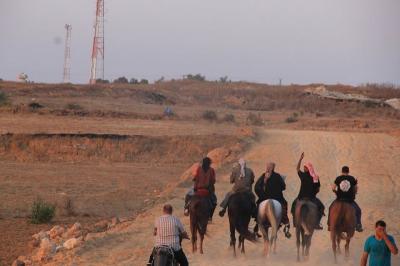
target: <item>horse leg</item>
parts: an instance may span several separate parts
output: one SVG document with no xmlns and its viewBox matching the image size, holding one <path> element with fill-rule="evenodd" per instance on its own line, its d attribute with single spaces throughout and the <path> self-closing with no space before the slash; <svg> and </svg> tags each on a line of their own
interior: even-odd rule
<svg viewBox="0 0 400 266">
<path fill-rule="evenodd" d="M 203 246 L 204 234 L 200 234 L 200 254 L 203 254 Z"/>
<path fill-rule="evenodd" d="M 240 235 L 239 238 L 239 245 L 241 248 L 241 253 L 245 253 L 244 242 L 244 236 Z"/>
<path fill-rule="evenodd" d="M 340 246 L 341 238 L 340 236 L 337 236 L 337 253 L 340 254 L 341 254 L 341 250 Z"/>
<path fill-rule="evenodd" d="M 336 242 L 336 234 L 333 226 L 331 223 L 330 227 L 331 225 L 331 238 L 332 248 L 334 256 L 334 263 L 337 264 L 337 260 L 336 247 L 337 249 Z"/>
<path fill-rule="evenodd" d="M 233 251 L 235 258 L 236 256 L 236 243 L 235 230 L 235 226 L 233 222 L 230 222 L 230 238 L 231 238 L 230 242 L 230 246 L 233 247 Z"/>
<path fill-rule="evenodd" d="M 350 254 L 349 251 L 349 249 L 350 237 L 348 237 L 346 238 L 345 251 L 345 258 L 348 259 Z"/>
<path fill-rule="evenodd" d="M 311 243 L 311 236 L 313 235 L 307 235 L 305 236 L 306 240 L 306 246 L 305 255 L 308 261 L 309 256 L 309 252 Z"/>
<path fill-rule="evenodd" d="M 269 254 L 269 244 L 268 229 L 266 229 L 264 225 L 263 225 L 259 226 L 259 227 L 262 233 L 264 241 L 264 256 L 268 256 Z"/>
<path fill-rule="evenodd" d="M 274 239 L 274 244 L 273 253 L 276 254 L 276 249 L 277 243 L 276 245 L 277 241 L 277 234 Z"/>
<path fill-rule="evenodd" d="M 305 233 L 303 229 L 301 229 L 301 235 L 302 241 L 301 239 L 302 253 L 303 258 L 305 255 L 305 246 L 306 244 Z"/>
<path fill-rule="evenodd" d="M 296 227 L 296 238 L 297 254 L 297 262 L 300 262 L 300 229 Z"/>
</svg>

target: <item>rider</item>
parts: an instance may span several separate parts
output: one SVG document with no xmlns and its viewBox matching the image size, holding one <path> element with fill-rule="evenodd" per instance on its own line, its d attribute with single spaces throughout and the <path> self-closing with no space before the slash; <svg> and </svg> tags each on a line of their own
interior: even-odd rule
<svg viewBox="0 0 400 266">
<path fill-rule="evenodd" d="M 357 179 L 349 174 L 349 166 L 342 166 L 342 175 L 338 176 L 335 180 L 334 184 L 332 185 L 332 189 L 336 194 L 337 198 L 335 199 L 338 200 L 348 202 L 355 208 L 356 216 L 356 231 L 361 232 L 363 231 L 361 220 L 361 209 L 355 201 L 355 196 L 358 190 L 358 183 Z M 329 223 L 328 225 L 329 228 Z M 329 222 L 329 218 L 328 221 Z"/>
<path fill-rule="evenodd" d="M 252 185 L 254 182 L 255 177 L 252 169 L 248 168 L 244 159 L 242 158 L 238 160 L 238 164 L 234 166 L 230 178 L 230 183 L 234 185 L 231 191 L 227 193 L 224 199 L 220 205 L 222 208 L 219 214 L 222 218 L 226 211 L 228 205 L 229 199 L 232 195 L 239 192 L 243 192 L 248 194 L 253 206 L 254 214 L 256 209 L 255 201 L 255 197 L 252 191 Z"/>
<path fill-rule="evenodd" d="M 178 262 L 180 266 L 189 266 L 188 261 L 184 252 L 181 246 L 181 239 L 189 239 L 188 235 L 183 226 L 181 222 L 177 217 L 172 215 L 173 209 L 170 204 L 163 205 L 163 215 L 157 219 L 156 219 L 154 228 L 155 244 L 155 248 L 162 246 L 166 246 L 171 248 L 174 254 L 174 259 Z M 152 265 L 153 259 L 153 251 L 147 265 Z"/>
<path fill-rule="evenodd" d="M 212 220 L 213 213 L 217 204 L 217 199 L 215 193 L 215 185 L 214 187 L 216 181 L 214 169 L 210 166 L 212 162 L 209 157 L 205 157 L 202 161 L 202 165 L 197 168 L 193 178 L 194 186 L 192 190 L 188 192 L 185 198 L 185 206 L 184 213 L 187 217 L 189 214 L 189 209 L 190 200 L 193 195 L 204 197 L 208 197 L 210 204 L 210 213 L 209 220 Z"/>
<path fill-rule="evenodd" d="M 257 204 L 257 210 L 260 203 L 267 199 L 272 199 L 276 200 L 281 203 L 282 209 L 282 218 L 281 223 L 285 225 L 284 231 L 287 238 L 291 237 L 289 232 L 290 226 L 289 221 L 287 213 L 287 202 L 283 196 L 283 192 L 286 188 L 285 182 L 282 176 L 274 171 L 275 167 L 275 163 L 271 162 L 267 163 L 266 172 L 260 176 L 255 185 L 255 192 L 258 197 Z"/>
<path fill-rule="evenodd" d="M 319 213 L 319 221 L 317 226 L 315 229 L 321 230 L 323 229 L 320 223 L 321 218 L 324 214 L 324 208 L 325 208 L 323 204 L 316 196 L 320 189 L 320 184 L 319 177 L 315 171 L 311 163 L 304 164 L 304 173 L 300 169 L 301 163 L 304 157 L 304 151 L 301 155 L 296 168 L 301 182 L 300 190 L 298 196 L 293 202 L 291 208 L 291 212 L 294 218 L 295 208 L 296 204 L 298 200 L 302 200 L 307 199 L 311 201 L 317 205 Z"/>
</svg>

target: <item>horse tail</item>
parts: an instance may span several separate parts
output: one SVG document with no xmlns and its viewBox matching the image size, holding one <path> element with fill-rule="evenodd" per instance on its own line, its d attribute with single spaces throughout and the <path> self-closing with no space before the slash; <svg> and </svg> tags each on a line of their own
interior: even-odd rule
<svg viewBox="0 0 400 266">
<path fill-rule="evenodd" d="M 305 235 L 311 235 L 312 228 L 311 230 L 306 222 L 307 217 L 309 214 L 309 208 L 306 203 L 303 203 L 300 208 L 300 223 L 302 228 L 303 228 Z"/>
<path fill-rule="evenodd" d="M 267 214 L 269 222 L 271 226 L 271 239 L 275 239 L 277 236 L 278 226 L 279 226 L 276 215 L 276 211 L 275 206 L 273 200 L 269 200 L 267 206 Z"/>
</svg>

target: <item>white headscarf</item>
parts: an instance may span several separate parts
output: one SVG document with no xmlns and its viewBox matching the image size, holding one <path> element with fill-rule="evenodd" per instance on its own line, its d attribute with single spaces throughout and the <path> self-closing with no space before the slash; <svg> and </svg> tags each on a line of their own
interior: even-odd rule
<svg viewBox="0 0 400 266">
<path fill-rule="evenodd" d="M 240 178 L 244 178 L 245 176 L 245 169 L 246 163 L 244 159 L 242 158 L 240 158 L 238 162 L 240 167 L 240 173 L 241 171 Z"/>
</svg>

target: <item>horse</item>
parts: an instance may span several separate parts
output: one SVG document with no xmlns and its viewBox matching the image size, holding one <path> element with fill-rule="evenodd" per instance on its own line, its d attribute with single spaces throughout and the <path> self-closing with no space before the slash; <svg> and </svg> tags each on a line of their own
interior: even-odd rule
<svg viewBox="0 0 400 266">
<path fill-rule="evenodd" d="M 259 206 L 257 218 L 258 227 L 259 227 L 262 233 L 264 241 L 264 256 L 268 256 L 273 246 L 273 252 L 276 253 L 276 246 L 277 234 L 282 217 L 282 208 L 281 204 L 276 200 L 272 199 L 268 199 L 261 202 Z M 271 234 L 270 239 L 268 235 L 268 230 L 271 226 Z"/>
<path fill-rule="evenodd" d="M 345 255 L 347 259 L 349 256 L 349 246 L 351 238 L 354 236 L 356 224 L 356 216 L 354 207 L 349 202 L 335 200 L 331 205 L 329 212 L 329 221 L 330 233 L 334 258 L 334 262 L 337 263 L 337 253 L 341 254 L 340 253 L 340 240 L 346 240 L 345 249 Z"/>
<path fill-rule="evenodd" d="M 309 200 L 298 200 L 296 204 L 295 212 L 293 218 L 293 222 L 296 229 L 297 260 L 299 263 L 300 259 L 300 241 L 302 248 L 302 256 L 307 260 L 309 256 L 309 252 L 311 244 L 312 235 L 318 223 L 318 208 L 316 204 Z"/>
<path fill-rule="evenodd" d="M 197 252 L 197 232 L 200 236 L 200 254 L 203 254 L 203 244 L 204 236 L 207 230 L 207 226 L 210 214 L 210 202 L 207 196 L 195 196 L 191 200 L 189 208 L 190 222 L 191 235 L 192 235 L 191 239 L 192 243 L 192 251 L 193 253 Z"/>
<path fill-rule="evenodd" d="M 174 257 L 174 253 L 171 247 L 167 246 L 162 246 L 155 248 L 153 251 L 153 259 L 151 263 L 151 266 L 176 266 L 178 265 Z"/>
<path fill-rule="evenodd" d="M 245 253 L 244 240 L 246 239 L 252 242 L 256 241 L 254 233 L 251 233 L 248 228 L 252 213 L 253 205 L 251 201 L 250 196 L 248 192 L 237 192 L 230 197 L 228 205 L 228 212 L 230 228 L 230 245 L 233 249 L 234 256 L 236 257 L 236 242 L 235 231 L 239 232 L 239 239 L 238 248 L 241 249 L 241 253 Z"/>
</svg>

